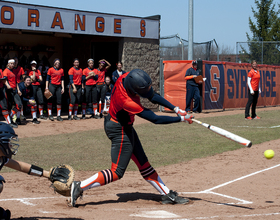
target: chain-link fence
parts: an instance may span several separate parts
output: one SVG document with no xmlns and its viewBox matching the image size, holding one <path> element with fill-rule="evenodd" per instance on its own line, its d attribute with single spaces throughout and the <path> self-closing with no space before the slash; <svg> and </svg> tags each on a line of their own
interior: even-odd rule
<svg viewBox="0 0 280 220">
<path fill-rule="evenodd" d="M 184 39 L 183 39 L 177 34 L 178 35 L 174 35 L 160 38 L 160 57 L 164 60 L 188 60 L 188 41 Z M 193 58 L 195 59 L 210 60 L 214 58 L 215 60 L 219 60 L 219 55 L 216 42 L 215 40 L 211 40 L 211 41 L 199 43 L 193 43 Z"/>
<path fill-rule="evenodd" d="M 253 60 L 255 60 L 260 64 L 276 65 L 280 65 L 280 41 L 250 41 L 246 42 L 237 42 L 236 45 L 236 62 L 245 63 L 249 63 Z"/>
</svg>

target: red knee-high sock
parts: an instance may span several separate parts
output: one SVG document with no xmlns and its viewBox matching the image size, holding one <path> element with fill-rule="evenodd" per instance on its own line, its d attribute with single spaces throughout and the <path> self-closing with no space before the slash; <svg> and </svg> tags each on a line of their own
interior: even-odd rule
<svg viewBox="0 0 280 220">
<path fill-rule="evenodd" d="M 84 191 L 85 190 L 96 187 L 104 185 L 110 183 L 119 179 L 119 178 L 115 172 L 110 169 L 106 169 L 108 170 L 103 170 L 97 173 L 91 177 L 81 182 L 81 187 Z"/>
<path fill-rule="evenodd" d="M 77 104 L 75 104 L 74 107 L 74 115 L 77 116 L 78 109 L 79 105 Z"/>
<path fill-rule="evenodd" d="M 39 114 L 42 115 L 43 115 L 43 105 L 39 105 Z"/>
<path fill-rule="evenodd" d="M 7 123 L 10 124 L 11 122 L 10 115 L 9 117 L 9 112 L 6 110 L 2 110 L 2 114 L 4 117 Z"/>
<path fill-rule="evenodd" d="M 97 114 L 97 103 L 93 103 L 93 110 L 94 114 Z"/>
<path fill-rule="evenodd" d="M 49 116 L 52 115 L 52 103 L 48 103 L 47 106 L 48 110 L 48 114 Z"/>
<path fill-rule="evenodd" d="M 140 164 L 134 155 L 132 155 L 132 159 L 136 164 L 143 178 L 148 182 L 162 195 L 168 194 L 170 190 L 165 185 L 154 169 L 150 164 L 151 163 L 147 162 L 143 165 L 140 165 Z"/>
<path fill-rule="evenodd" d="M 72 110 L 73 112 L 74 105 L 70 103 L 69 106 L 69 116 L 73 115 L 72 114 Z"/>
<path fill-rule="evenodd" d="M 87 104 L 86 103 L 82 103 L 82 113 L 84 116 L 86 112 L 86 108 Z"/>
</svg>

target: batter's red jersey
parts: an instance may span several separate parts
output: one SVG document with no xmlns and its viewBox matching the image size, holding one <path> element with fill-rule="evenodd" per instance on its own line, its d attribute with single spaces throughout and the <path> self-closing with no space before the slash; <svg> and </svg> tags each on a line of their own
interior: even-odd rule
<svg viewBox="0 0 280 220">
<path fill-rule="evenodd" d="M 105 80 L 105 74 L 107 71 L 105 68 L 104 69 L 100 71 L 101 70 L 95 69 L 96 76 L 97 74 L 98 76 L 97 83 L 103 83 Z"/>
<path fill-rule="evenodd" d="M 83 72 L 81 68 L 77 69 L 74 67 L 73 67 L 69 69 L 68 73 L 69 77 L 71 75 L 73 75 L 73 81 L 74 85 L 81 85 L 82 78 Z"/>
<path fill-rule="evenodd" d="M 32 82 L 32 85 L 40 85 L 39 78 L 40 75 L 41 77 L 41 73 L 40 70 L 36 69 L 35 73 L 35 77 L 36 81 Z M 31 76 L 33 75 L 33 71 L 32 70 L 28 70 L 28 75 Z"/>
<path fill-rule="evenodd" d="M 260 75 L 259 71 L 253 69 L 248 73 L 248 77 L 252 78 L 251 79 L 251 84 L 253 91 L 258 91 L 259 89 Z"/>
<path fill-rule="evenodd" d="M 18 67 L 13 69 L 13 73 L 15 74 L 17 83 L 20 83 L 21 81 L 21 76 L 24 75 L 24 71 L 22 67 L 18 66 L 16 66 Z"/>
<path fill-rule="evenodd" d="M 143 111 L 144 109 L 140 102 L 140 97 L 138 96 L 129 96 L 125 89 L 123 85 L 123 78 L 125 78 L 128 74 L 128 72 L 119 77 L 114 86 L 111 95 L 111 99 L 110 104 L 109 113 L 114 120 L 118 121 L 123 125 L 122 121 L 123 122 L 127 124 L 133 124 L 135 118 L 135 114 L 137 114 Z"/>
<path fill-rule="evenodd" d="M 91 77 L 87 80 L 86 81 L 85 85 L 96 85 L 97 82 L 94 80 L 94 76 Z M 92 69 L 86 68 L 83 70 L 83 76 L 84 74 L 86 78 L 87 77 L 90 71 L 91 73 L 92 71 L 95 72 L 94 70 L 96 69 Z"/>
<path fill-rule="evenodd" d="M 16 76 L 10 69 L 6 68 L 3 73 L 3 76 L 8 78 L 7 79 L 7 80 L 9 84 L 11 87 L 11 88 L 16 89 L 17 82 L 16 80 Z"/>
<path fill-rule="evenodd" d="M 51 77 L 51 84 L 57 85 L 61 85 L 61 79 L 63 75 L 64 77 L 64 72 L 62 68 L 58 69 L 56 69 L 53 67 L 52 67 L 48 70 L 47 75 L 50 75 Z"/>
</svg>

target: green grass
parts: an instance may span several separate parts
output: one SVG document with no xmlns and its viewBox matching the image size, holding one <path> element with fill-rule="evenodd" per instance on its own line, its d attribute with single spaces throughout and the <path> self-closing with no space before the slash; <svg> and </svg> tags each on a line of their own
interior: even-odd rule
<svg viewBox="0 0 280 220">
<path fill-rule="evenodd" d="M 176 124 L 164 125 L 145 124 L 134 126 L 137 132 L 151 164 L 155 167 L 178 163 L 191 160 L 195 158 L 201 158 L 245 147 L 218 135 L 196 123 L 190 125 L 183 123 L 174 123 Z M 20 148 L 18 153 L 14 159 L 38 165 L 48 169 L 52 166 L 64 163 L 72 165 L 77 170 L 99 170 L 111 167 L 110 150 L 110 141 L 106 136 L 103 129 L 68 134 L 64 134 L 45 136 L 33 138 L 20 138 Z M 212 117 L 199 119 L 202 121 L 230 131 L 252 141 L 253 145 L 271 140 L 279 139 L 280 128 L 270 128 L 268 127 L 280 125 L 279 111 L 263 111 L 258 115 L 263 118 L 260 120 L 244 120 L 244 114 L 240 114 L 229 116 Z M 128 170 L 137 170 L 133 162 L 129 165 Z M 5 173 L 11 169 L 4 168 Z"/>
</svg>

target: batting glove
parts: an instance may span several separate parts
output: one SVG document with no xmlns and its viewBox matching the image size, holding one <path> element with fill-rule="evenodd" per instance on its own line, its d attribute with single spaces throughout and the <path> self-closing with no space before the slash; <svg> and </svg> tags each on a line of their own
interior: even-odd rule
<svg viewBox="0 0 280 220">
<path fill-rule="evenodd" d="M 192 119 L 195 117 L 191 115 L 186 114 L 188 115 L 182 116 L 181 117 L 181 121 L 184 122 L 191 124 L 193 123 Z"/>
<path fill-rule="evenodd" d="M 175 107 L 174 109 L 175 113 L 179 116 L 183 116 L 187 115 L 187 112 L 183 110 L 182 111 L 179 107 Z"/>
</svg>

